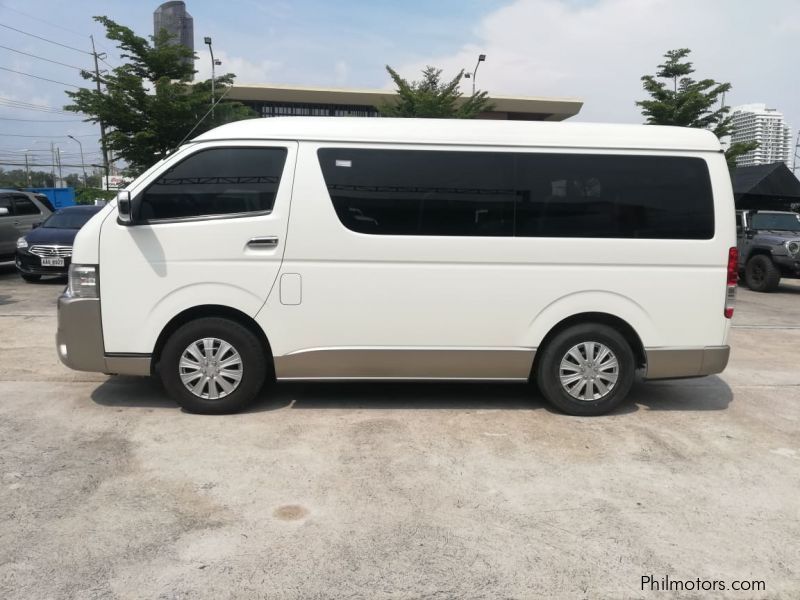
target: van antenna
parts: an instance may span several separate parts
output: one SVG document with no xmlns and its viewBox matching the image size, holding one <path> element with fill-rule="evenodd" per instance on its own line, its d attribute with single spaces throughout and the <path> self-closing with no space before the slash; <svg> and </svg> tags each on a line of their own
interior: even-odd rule
<svg viewBox="0 0 800 600">
<path fill-rule="evenodd" d="M 208 116 L 215 108 L 225 97 L 231 89 L 229 86 L 225 91 L 220 97 L 203 116 L 198 121 L 194 126 L 179 143 L 173 150 L 173 152 L 179 148 L 192 134 Z"/>
</svg>

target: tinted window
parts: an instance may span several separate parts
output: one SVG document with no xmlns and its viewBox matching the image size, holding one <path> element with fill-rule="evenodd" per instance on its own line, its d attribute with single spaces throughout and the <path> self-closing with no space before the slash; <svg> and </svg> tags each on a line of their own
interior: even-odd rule
<svg viewBox="0 0 800 600">
<path fill-rule="evenodd" d="M 138 218 L 144 220 L 171 219 L 269 211 L 273 207 L 287 153 L 286 148 L 222 148 L 202 151 L 190 156 L 180 163 L 164 173 L 142 193 Z"/>
<path fill-rule="evenodd" d="M 325 179 L 338 216 L 345 226 L 357 232 L 390 235 L 488 236 L 513 235 L 513 219 L 515 196 L 513 185 L 513 156 L 508 154 L 477 152 L 446 152 L 346 149 L 320 149 L 319 154 Z"/>
<path fill-rule="evenodd" d="M 320 149 L 320 165 L 337 214 L 344 225 L 357 232 L 390 235 L 432 235 L 700 239 L 714 237 L 713 201 L 706 163 L 701 159 L 672 157 L 384 150 Z"/>
<path fill-rule="evenodd" d="M 15 206 L 15 213 L 18 215 L 37 215 L 41 214 L 37 206 L 28 197 L 17 195 L 12 198 Z"/>
<path fill-rule="evenodd" d="M 0 195 L 0 208 L 4 208 L 8 209 L 9 215 L 14 213 L 12 205 L 10 196 L 6 196 Z"/>
<path fill-rule="evenodd" d="M 517 207 L 516 236 L 675 239 L 710 239 L 714 234 L 713 200 L 706 163 L 702 159 L 673 157 L 554 154 L 517 154 L 517 184 L 521 200 Z"/>
</svg>

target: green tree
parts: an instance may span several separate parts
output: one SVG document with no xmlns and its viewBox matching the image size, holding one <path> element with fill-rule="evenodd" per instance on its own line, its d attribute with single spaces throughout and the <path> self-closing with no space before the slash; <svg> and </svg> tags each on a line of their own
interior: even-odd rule
<svg viewBox="0 0 800 600">
<path fill-rule="evenodd" d="M 194 53 L 183 45 L 171 43 L 170 35 L 163 29 L 155 36 L 149 36 L 149 40 L 134 34 L 132 30 L 106 17 L 94 17 L 105 27 L 107 38 L 117 43 L 124 63 L 100 79 L 106 90 L 99 92 L 93 88 L 82 88 L 76 92 L 66 92 L 73 102 L 64 109 L 86 114 L 89 122 L 103 121 L 108 130 L 106 138 L 109 151 L 127 162 L 131 171 L 135 173 L 141 172 L 173 150 L 209 110 L 211 99 L 211 84 L 209 80 L 192 84 Z M 258 116 L 253 110 L 237 102 L 224 101 L 217 105 L 213 118 L 209 115 L 194 131 L 194 136 L 223 123 Z M 216 96 L 221 98 L 235 77 L 229 73 L 215 79 Z M 84 71 L 83 77 L 95 84 L 95 74 Z"/>
<path fill-rule="evenodd" d="M 691 62 L 685 60 L 692 50 L 685 48 L 667 51 L 664 55 L 665 62 L 659 65 L 655 75 L 646 75 L 641 78 L 644 89 L 650 96 L 650 100 L 637 101 L 635 105 L 640 106 L 648 124 L 681 126 L 708 129 L 720 138 L 726 137 L 732 134 L 730 107 L 723 105 L 724 95 L 732 89 L 731 83 L 720 83 L 712 79 L 696 80 L 689 76 L 695 71 Z M 735 168 L 735 161 L 737 157 L 758 147 L 758 142 L 732 143 L 726 152 L 726 158 L 731 169 Z"/>
<path fill-rule="evenodd" d="M 25 170 L 18 168 L 10 170 L 5 170 L 0 166 L 0 188 L 48 187 L 53 187 L 53 180 L 51 172 L 35 170 L 30 170 L 30 177 L 31 185 L 28 187 L 28 176 Z"/>
<path fill-rule="evenodd" d="M 441 80 L 442 70 L 429 66 L 422 71 L 423 76 L 422 80 L 410 82 L 403 78 L 387 64 L 386 69 L 397 87 L 398 98 L 396 102 L 387 103 L 377 108 L 383 116 L 394 117 L 454 118 L 475 118 L 479 113 L 490 110 L 492 106 L 485 91 L 477 91 L 465 99 L 459 89 L 464 73 L 463 68 L 449 83 Z"/>
</svg>

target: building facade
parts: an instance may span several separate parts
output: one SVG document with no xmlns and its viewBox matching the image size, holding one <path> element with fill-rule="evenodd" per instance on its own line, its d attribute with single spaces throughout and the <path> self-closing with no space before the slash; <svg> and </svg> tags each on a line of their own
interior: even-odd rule
<svg viewBox="0 0 800 600">
<path fill-rule="evenodd" d="M 783 114 L 775 109 L 769 108 L 764 104 L 749 104 L 736 107 L 731 110 L 733 130 L 730 143 L 757 141 L 760 147 L 738 157 L 736 162 L 737 166 L 750 166 L 783 162 L 791 169 L 792 145 L 792 139 L 790 127 L 786 124 Z"/>
<path fill-rule="evenodd" d="M 157 35 L 161 29 L 165 29 L 173 38 L 173 43 L 180 44 L 194 51 L 194 42 L 193 19 L 186 9 L 185 1 L 170 1 L 162 4 L 153 12 L 154 24 L 154 35 Z M 193 62 L 193 59 L 187 59 L 187 62 Z"/>
<path fill-rule="evenodd" d="M 286 116 L 326 116 L 375 117 L 379 115 L 378 107 L 394 101 L 398 95 L 390 90 L 320 88 L 258 84 L 234 84 L 227 95 L 226 99 L 239 101 L 257 111 L 261 117 Z M 481 114 L 481 119 L 561 121 L 577 114 L 582 107 L 583 101 L 572 98 L 514 97 L 494 96 L 489 99 L 494 108 Z"/>
</svg>

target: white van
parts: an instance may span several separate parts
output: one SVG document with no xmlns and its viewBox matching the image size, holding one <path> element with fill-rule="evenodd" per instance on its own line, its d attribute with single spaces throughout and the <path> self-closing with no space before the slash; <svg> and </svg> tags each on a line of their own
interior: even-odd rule
<svg viewBox="0 0 800 600">
<path fill-rule="evenodd" d="M 545 397 L 565 412 L 581 415 L 605 414 L 625 398 L 637 371 L 649 379 L 690 377 L 722 372 L 729 358 L 728 336 L 736 282 L 735 218 L 730 176 L 717 138 L 705 130 L 646 126 L 447 120 L 290 117 L 241 121 L 206 132 L 143 174 L 83 228 L 76 239 L 68 289 L 59 300 L 58 354 L 73 369 L 135 375 L 158 374 L 171 395 L 187 410 L 208 413 L 234 412 L 251 402 L 268 380 L 443 380 L 536 381 Z"/>
</svg>

